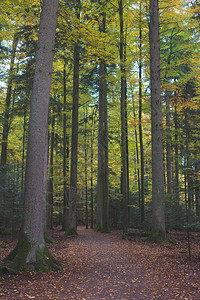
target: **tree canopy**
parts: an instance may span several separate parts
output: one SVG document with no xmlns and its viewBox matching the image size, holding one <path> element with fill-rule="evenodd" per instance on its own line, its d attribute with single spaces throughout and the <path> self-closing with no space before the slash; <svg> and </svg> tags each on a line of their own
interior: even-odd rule
<svg viewBox="0 0 200 300">
<path fill-rule="evenodd" d="M 163 187 L 160 191 L 163 195 L 163 205 L 166 229 L 188 226 L 199 226 L 200 208 L 200 170 L 199 111 L 200 89 L 199 36 L 200 32 L 199 13 L 199 1 L 195 0 L 159 1 L 159 18 L 160 92 L 161 118 L 159 123 L 162 143 L 159 154 L 152 160 L 152 137 L 156 130 L 152 125 L 152 72 L 151 65 L 153 58 L 150 54 L 151 44 L 151 9 L 150 2 L 142 0 L 74 1 L 60 0 L 55 40 L 53 67 L 48 115 L 47 180 L 45 187 L 45 200 L 47 227 L 61 226 L 66 229 L 69 225 L 72 193 L 76 190 L 76 202 L 73 220 L 73 229 L 78 224 L 95 224 L 99 217 L 98 198 L 102 189 L 100 177 L 104 175 L 104 210 L 99 209 L 103 215 L 101 220 L 107 227 L 124 228 L 136 227 L 151 231 L 153 210 L 152 201 L 154 190 L 152 183 L 152 170 L 159 160 L 158 170 L 163 167 Z M 22 214 L 24 197 L 25 169 L 27 158 L 27 147 L 29 119 L 36 55 L 42 0 L 19 1 L 1 0 L 0 33 L 0 121 L 1 143 L 0 231 L 19 229 L 22 223 Z M 73 168 L 77 169 L 76 183 L 71 184 Z M 79 113 L 75 123 L 73 112 L 74 108 Z M 106 91 L 104 101 L 99 95 Z M 105 173 L 100 175 L 100 164 Z M 77 150 L 76 163 L 74 157 Z M 157 135 L 154 143 L 157 145 Z M 104 148 L 100 153 L 102 144 Z"/>
</svg>

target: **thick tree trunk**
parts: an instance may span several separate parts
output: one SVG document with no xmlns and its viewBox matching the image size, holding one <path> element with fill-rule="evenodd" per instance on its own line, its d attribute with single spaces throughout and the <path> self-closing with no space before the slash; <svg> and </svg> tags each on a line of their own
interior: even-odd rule
<svg viewBox="0 0 200 300">
<path fill-rule="evenodd" d="M 15 269 L 26 270 L 30 267 L 38 271 L 50 270 L 58 267 L 56 262 L 49 252 L 45 244 L 44 235 L 43 200 L 43 190 L 46 141 L 46 135 L 48 124 L 48 117 L 50 90 L 51 86 L 52 68 L 56 27 L 59 0 L 44 0 L 40 21 L 38 44 L 36 56 L 36 64 L 31 103 L 29 127 L 29 133 L 26 168 L 25 189 L 25 195 L 23 217 L 23 224 L 17 246 L 9 255 L 6 260 L 11 262 L 11 266 Z"/>
<path fill-rule="evenodd" d="M 66 232 L 66 234 L 77 234 L 76 228 L 77 228 L 76 212 L 77 194 L 77 175 L 78 153 L 78 118 L 79 96 L 79 65 L 80 47 L 79 43 L 76 43 L 74 47 L 74 64 L 73 87 L 73 95 L 72 118 L 72 129 L 71 152 L 71 169 L 70 180 L 69 203 L 69 227 Z M 80 0 L 77 0 L 76 4 L 77 4 L 76 10 L 77 10 L 76 14 L 78 20 L 80 17 Z"/>
<path fill-rule="evenodd" d="M 159 17 L 158 0 L 150 0 L 150 67 L 151 89 L 151 113 L 152 135 L 152 213 L 153 211 L 152 220 L 152 228 L 155 238 L 165 238 L 166 234 L 165 227 L 164 200 L 164 188 L 163 165 L 163 155 L 162 132 L 162 117 L 161 94 L 160 65 L 160 55 L 159 22 Z"/>
</svg>

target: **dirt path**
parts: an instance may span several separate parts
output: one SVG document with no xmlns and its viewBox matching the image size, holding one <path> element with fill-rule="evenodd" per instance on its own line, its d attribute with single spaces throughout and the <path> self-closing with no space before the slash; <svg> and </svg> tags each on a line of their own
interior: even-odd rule
<svg viewBox="0 0 200 300">
<path fill-rule="evenodd" d="M 190 299 L 195 300 L 200 299 L 200 264 L 199 260 L 188 261 L 186 257 L 186 253 L 181 252 L 179 248 L 173 249 L 169 249 L 165 247 L 143 242 L 139 240 L 133 241 L 126 241 L 121 239 L 121 235 L 116 233 L 108 234 L 95 233 L 93 230 L 87 230 L 79 228 L 79 234 L 77 238 L 65 238 L 62 233 L 53 233 L 57 242 L 53 245 L 48 245 L 52 253 L 62 262 L 63 270 L 44 274 L 29 273 L 21 274 L 3 278 L 1 284 L 0 299 L 36 299 L 40 300 L 45 299 L 75 299 L 79 300 L 88 299 L 96 300 L 101 299 L 132 299 L 165 299 Z"/>
</svg>

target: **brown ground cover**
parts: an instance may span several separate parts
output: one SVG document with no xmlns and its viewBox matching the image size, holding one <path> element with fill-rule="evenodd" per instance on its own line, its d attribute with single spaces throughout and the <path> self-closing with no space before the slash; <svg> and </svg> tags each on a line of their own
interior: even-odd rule
<svg viewBox="0 0 200 300">
<path fill-rule="evenodd" d="M 112 299 L 116 300 L 121 299 L 159 299 L 163 300 L 168 299 L 190 299 L 195 300 L 200 299 L 200 237 L 198 233 L 193 233 L 191 237 L 191 259 L 188 258 L 187 243 L 187 235 L 183 232 L 170 233 L 170 238 L 174 240 L 176 244 L 171 244 L 159 245 L 143 241 L 138 236 L 129 240 L 122 240 L 121 233 L 114 231 L 109 234 L 96 233 L 92 229 L 87 230 L 82 227 L 78 227 L 78 237 L 65 237 L 62 231 L 52 231 L 51 234 L 56 242 L 53 244 L 49 244 L 49 248 L 53 254 L 62 264 L 64 270 L 61 271 L 38 274 L 34 272 L 28 272 L 16 275 L 5 275 L 0 278 L 0 300 L 10 299 L 36 299 L 40 300 L 45 299 L 73 299 L 82 300 L 90 299 L 95 300 L 102 299 Z M 5 257 L 14 246 L 17 239 L 10 236 L 0 236 L 0 243 L 7 247 L 0 250 L 0 260 Z"/>
</svg>

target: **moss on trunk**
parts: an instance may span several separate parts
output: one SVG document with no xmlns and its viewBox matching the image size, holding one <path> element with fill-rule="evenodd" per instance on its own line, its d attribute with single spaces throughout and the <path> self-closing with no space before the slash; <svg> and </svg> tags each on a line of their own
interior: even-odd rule
<svg viewBox="0 0 200 300">
<path fill-rule="evenodd" d="M 55 243 L 55 241 L 51 236 L 49 233 L 50 232 L 45 231 L 44 236 L 45 242 L 48 243 Z"/>
<path fill-rule="evenodd" d="M 166 240 L 167 236 L 166 237 L 166 232 L 159 229 L 155 230 L 157 229 L 153 229 L 150 234 L 147 240 L 153 242 L 160 244 L 164 242 Z"/>
<path fill-rule="evenodd" d="M 45 244 L 45 247 L 37 252 L 36 261 L 34 265 L 35 265 L 35 270 L 38 272 L 45 272 L 55 270 L 60 270 L 62 269 L 61 265 L 52 255 L 49 250 Z"/>
<path fill-rule="evenodd" d="M 9 269 L 11 270 L 26 271 L 28 270 L 28 266 L 26 262 L 26 258 L 30 250 L 31 250 L 31 246 L 27 239 L 23 238 L 21 235 L 16 246 L 10 253 L 3 261 L 8 268 Z"/>
<path fill-rule="evenodd" d="M 28 262 L 27 259 L 29 252 L 30 254 L 31 248 L 32 250 L 31 245 L 23 235 L 19 237 L 19 239 L 17 244 L 13 251 L 4 259 L 0 269 L 1 269 L 0 273 L 4 274 L 5 273 L 17 273 L 20 271 L 25 271 L 34 270 L 40 273 L 41 272 L 45 272 L 55 270 L 59 270 L 62 268 L 60 263 L 54 258 L 48 249 L 45 244 L 40 247 L 38 245 L 36 252 L 36 260 L 32 262 Z"/>
<path fill-rule="evenodd" d="M 70 235 L 74 236 L 77 236 L 78 234 L 76 228 L 67 228 L 65 232 L 66 237 L 67 236 L 72 236 Z"/>
<path fill-rule="evenodd" d="M 101 228 L 100 225 L 97 225 L 95 229 L 95 232 L 101 232 Z"/>
</svg>

